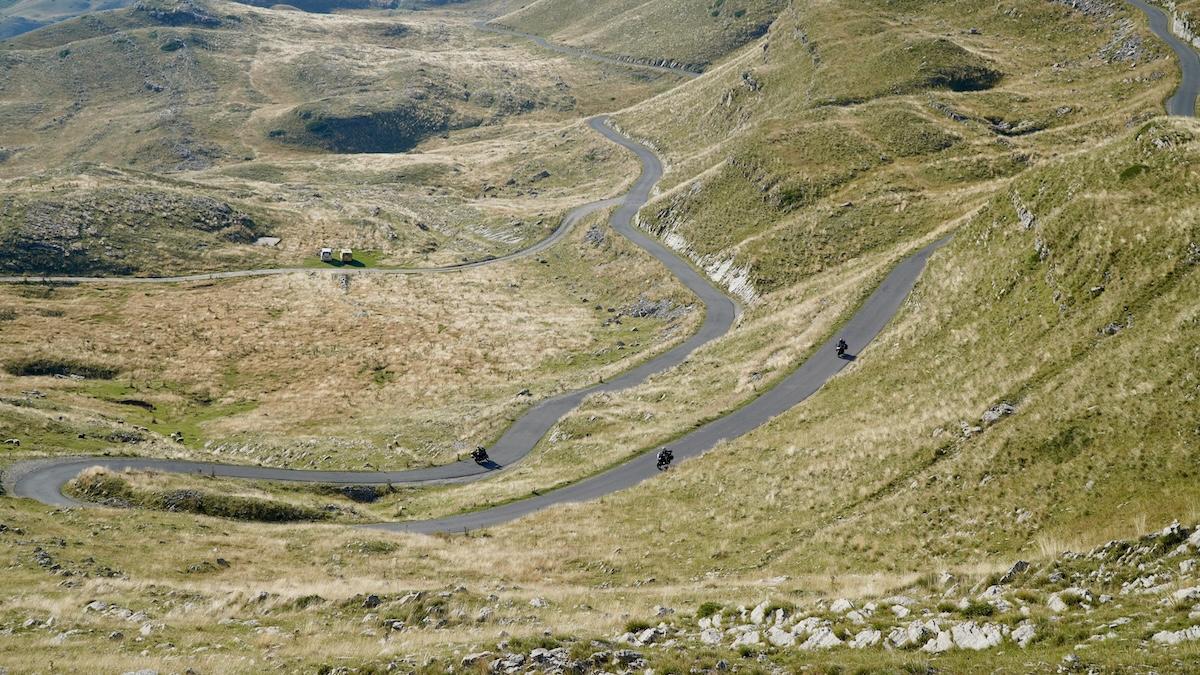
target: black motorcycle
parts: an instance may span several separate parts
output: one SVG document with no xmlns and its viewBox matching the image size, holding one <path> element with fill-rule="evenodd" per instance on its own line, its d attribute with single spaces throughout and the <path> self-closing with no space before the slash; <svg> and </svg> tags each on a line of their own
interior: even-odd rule
<svg viewBox="0 0 1200 675">
<path fill-rule="evenodd" d="M 836 353 L 839 358 L 844 357 L 848 350 L 848 346 L 845 340 L 839 340 L 836 346 Z"/>
<path fill-rule="evenodd" d="M 656 468 L 661 471 L 667 469 L 673 460 L 673 453 L 669 450 L 662 450 L 657 454 Z"/>
<path fill-rule="evenodd" d="M 472 459 L 477 463 L 485 463 L 489 458 L 486 449 L 482 446 L 478 446 L 471 454 Z"/>
</svg>

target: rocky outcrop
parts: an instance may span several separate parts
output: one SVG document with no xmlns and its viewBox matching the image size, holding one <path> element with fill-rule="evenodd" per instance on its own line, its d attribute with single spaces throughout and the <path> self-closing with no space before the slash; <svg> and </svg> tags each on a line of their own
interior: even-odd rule
<svg viewBox="0 0 1200 675">
<path fill-rule="evenodd" d="M 13 273 L 81 274 L 86 273 L 128 274 L 137 272 L 143 247 L 157 244 L 156 258 L 175 234 L 179 237 L 179 244 L 189 249 L 178 254 L 189 255 L 191 250 L 220 242 L 250 244 L 261 234 L 259 226 L 251 216 L 228 203 L 208 196 L 161 190 L 122 189 L 97 190 L 72 194 L 50 193 L 33 193 L 0 201 L 0 270 Z M 147 250 L 144 261 L 158 263 L 161 259 L 152 259 Z"/>
<path fill-rule="evenodd" d="M 1158 3 L 1166 9 L 1171 21 L 1171 29 L 1174 34 L 1191 44 L 1195 48 L 1200 49 L 1200 36 L 1197 31 L 1197 22 L 1189 13 L 1178 11 L 1176 0 L 1162 0 Z"/>
<path fill-rule="evenodd" d="M 648 229 L 661 238 L 669 248 L 687 257 L 705 272 L 709 278 L 748 305 L 758 300 L 758 292 L 753 284 L 751 267 L 747 264 L 738 265 L 736 254 L 726 253 L 718 253 L 702 254 L 694 250 L 691 244 L 673 227 L 665 227 L 655 231 Z M 639 218 L 638 226 L 643 226 Z"/>
<path fill-rule="evenodd" d="M 764 599 L 751 609 L 744 606 L 699 618 L 696 631 L 661 622 L 657 627 L 617 639 L 632 645 L 681 647 L 691 641 L 705 646 L 763 653 L 805 651 L 884 649 L 939 654 L 955 651 L 982 652 L 1010 647 L 1028 649 L 1068 627 L 1093 631 L 1089 643 L 1120 638 L 1167 647 L 1200 640 L 1200 583 L 1193 576 L 1200 568 L 1200 530 L 1174 524 L 1134 541 L 1114 541 L 1084 553 L 1068 553 L 1039 564 L 1019 559 L 981 591 L 984 581 L 953 602 L 959 579 L 944 573 L 938 584 L 913 588 L 912 594 L 869 599 L 846 597 L 814 602 L 807 610 L 779 608 L 779 603 Z M 1114 596 L 1100 591 L 1120 584 L 1120 592 L 1140 603 L 1130 614 L 1147 618 L 1141 626 L 1135 618 L 1123 617 L 1096 626 L 1094 610 L 1107 604 L 1109 611 L 1122 607 Z M 1164 624 L 1153 612 L 1145 613 L 1145 603 L 1185 611 L 1192 625 Z"/>
<path fill-rule="evenodd" d="M 135 16 L 140 16 L 155 24 L 170 26 L 192 26 L 206 28 L 215 28 L 222 25 L 222 21 L 211 13 L 207 8 L 187 0 L 172 3 L 168 2 L 157 2 L 150 0 L 144 0 L 134 5 L 132 10 Z"/>
</svg>

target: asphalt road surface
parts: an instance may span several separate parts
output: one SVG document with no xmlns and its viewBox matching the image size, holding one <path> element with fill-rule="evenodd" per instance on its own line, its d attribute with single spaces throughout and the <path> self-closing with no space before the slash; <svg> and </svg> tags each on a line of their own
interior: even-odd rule
<svg viewBox="0 0 1200 675">
<path fill-rule="evenodd" d="M 1181 69 L 1181 82 L 1179 87 L 1166 104 L 1168 115 L 1194 117 L 1196 113 L 1196 101 L 1200 91 L 1200 54 L 1189 44 L 1171 32 L 1169 18 L 1161 8 L 1151 5 L 1143 0 L 1128 0 L 1128 2 L 1146 14 L 1152 31 L 1161 39 L 1167 43 L 1176 55 Z"/>
</svg>

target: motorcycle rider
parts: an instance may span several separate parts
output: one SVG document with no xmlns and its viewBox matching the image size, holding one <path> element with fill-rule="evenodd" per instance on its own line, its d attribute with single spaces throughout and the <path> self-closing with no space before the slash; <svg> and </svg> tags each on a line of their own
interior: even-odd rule
<svg viewBox="0 0 1200 675">
<path fill-rule="evenodd" d="M 488 455 L 486 449 L 482 446 L 477 446 L 471 453 L 472 459 L 479 464 L 488 460 Z"/>
<path fill-rule="evenodd" d="M 673 452 L 668 448 L 663 447 L 657 452 L 657 467 L 660 469 L 667 468 L 673 460 Z"/>
<path fill-rule="evenodd" d="M 836 352 L 839 357 L 843 356 L 848 350 L 848 345 L 844 338 L 840 338 L 837 343 L 836 348 Z"/>
</svg>

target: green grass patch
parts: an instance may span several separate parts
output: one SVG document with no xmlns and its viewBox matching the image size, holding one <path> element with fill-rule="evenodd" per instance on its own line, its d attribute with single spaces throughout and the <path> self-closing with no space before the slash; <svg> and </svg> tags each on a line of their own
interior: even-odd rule
<svg viewBox="0 0 1200 675">
<path fill-rule="evenodd" d="M 353 250 L 353 260 L 347 264 L 337 260 L 326 262 L 321 260 L 316 255 L 305 259 L 302 266 L 308 268 L 325 269 L 329 268 L 338 269 L 374 268 L 381 266 L 381 261 L 385 256 L 384 252 L 376 250 Z M 334 247 L 334 257 L 338 257 L 340 249 Z"/>
<path fill-rule="evenodd" d="M 995 614 L 996 610 L 994 606 L 984 601 L 974 600 L 961 610 L 961 614 L 965 617 L 972 618 L 989 617 Z"/>
<path fill-rule="evenodd" d="M 260 405 L 257 401 L 249 400 L 219 402 L 207 391 L 190 391 L 174 383 L 166 382 L 143 383 L 139 386 L 112 380 L 83 382 L 71 391 L 122 406 L 122 416 L 127 422 L 145 427 L 156 433 L 167 435 L 177 432 L 183 434 L 183 444 L 192 447 L 199 447 L 206 439 L 203 429 L 206 422 L 252 411 Z"/>
</svg>

